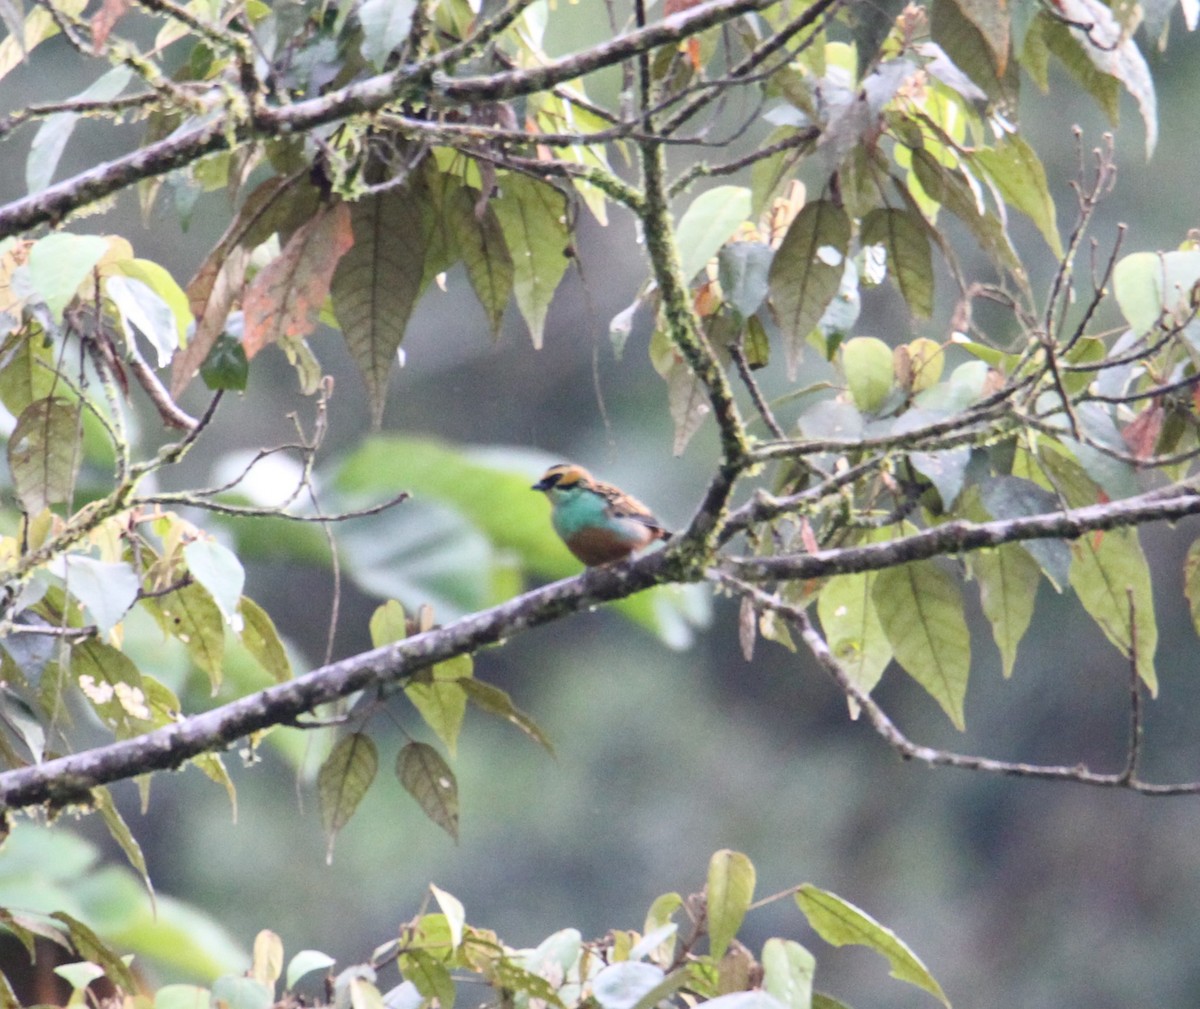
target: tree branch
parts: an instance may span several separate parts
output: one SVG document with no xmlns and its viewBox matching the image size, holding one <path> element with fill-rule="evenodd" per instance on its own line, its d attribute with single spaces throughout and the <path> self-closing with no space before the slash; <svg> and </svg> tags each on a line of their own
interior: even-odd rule
<svg viewBox="0 0 1200 1009">
<path fill-rule="evenodd" d="M 448 625 L 322 667 L 303 676 L 136 737 L 0 774 L 0 808 L 10 810 L 48 803 L 59 805 L 88 801 L 91 788 L 152 771 L 178 768 L 191 757 L 226 748 L 249 733 L 290 722 L 326 703 L 360 691 L 392 684 L 443 660 L 468 653 L 563 616 L 600 603 L 621 599 L 666 580 L 663 552 L 657 552 L 628 565 L 592 569 L 579 576 L 546 585 L 487 610 L 467 616 Z"/>
</svg>

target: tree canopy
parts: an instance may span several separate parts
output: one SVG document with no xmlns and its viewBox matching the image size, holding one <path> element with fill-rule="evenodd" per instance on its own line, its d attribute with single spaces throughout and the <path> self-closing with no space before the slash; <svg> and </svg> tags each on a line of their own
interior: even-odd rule
<svg viewBox="0 0 1200 1009">
<path fill-rule="evenodd" d="M 715 594 L 747 660 L 770 645 L 809 652 L 862 719 L 906 760 L 1164 795 L 1200 793 L 1200 780 L 1160 781 L 1141 772 L 1145 701 L 1159 693 L 1155 580 L 1139 530 L 1200 514 L 1193 462 L 1200 450 L 1200 236 L 1185 229 L 1172 249 L 1125 253 L 1122 232 L 1093 234 L 1097 211 L 1115 184 L 1113 140 L 1074 134 L 1078 170 L 1063 208 L 1019 116 L 1022 89 L 1072 88 L 1115 122 L 1123 96 L 1137 108 L 1148 160 L 1158 141 L 1158 98 L 1144 52 L 1166 48 L 1171 17 L 1195 29 L 1195 3 L 759 0 L 578 5 L 535 0 L 368 0 L 269 4 L 260 0 L 3 0 L 0 76 L 57 67 L 90 82 L 76 96 L 21 104 L 0 120 L 0 145 L 24 158 L 26 194 L 0 204 L 0 398 L 7 424 L 7 466 L 0 518 L 4 610 L 0 627 L 0 795 L 6 812 L 97 812 L 149 888 L 145 858 L 108 786 L 134 780 L 148 805 L 155 772 L 191 764 L 236 797 L 227 749 L 270 747 L 295 760 L 299 736 L 321 734 L 330 746 L 315 782 L 329 853 L 387 759 L 424 814 L 456 838 L 460 809 L 453 760 L 468 706 L 506 721 L 548 749 L 549 734 L 487 677 L 487 648 L 605 603 L 672 646 L 687 645 Z M 679 455 L 713 429 L 706 485 L 664 548 L 580 575 L 528 487 L 548 457 L 462 446 L 404 431 L 359 432 L 330 451 L 330 398 L 362 395 L 379 428 L 417 304 L 450 285 L 471 295 L 494 338 L 514 315 L 541 349 L 552 300 L 604 226 L 633 220 L 646 275 L 607 326 L 617 357 L 645 337 Z M 813 956 L 793 939 L 771 938 L 756 955 L 735 939 L 755 900 L 752 860 L 726 848 L 713 856 L 702 897 L 661 896 L 641 928 L 587 943 L 569 929 L 524 952 L 467 923 L 461 902 L 445 891 L 360 965 L 331 973 L 323 999 L 358 1009 L 448 1008 L 467 973 L 513 1001 L 628 1009 L 705 1001 L 719 1009 L 805 1009 L 839 1004 L 812 991 Z M 906 734 L 872 692 L 893 664 L 962 731 L 978 633 L 967 617 L 975 599 L 1010 677 L 1042 586 L 1072 597 L 1129 665 L 1125 764 L 1106 770 L 936 748 Z M 336 586 L 304 619 L 330 626 L 325 657 L 301 658 L 244 587 L 265 540 L 273 554 L 332 566 Z M 294 374 L 294 438 L 256 447 L 218 482 L 195 483 L 189 465 L 233 400 L 256 410 L 272 359 Z M 947 998 L 913 950 L 853 903 L 806 882 L 786 891 L 822 940 L 873 947 L 901 980 Z M 65 908 L 43 920 L 0 908 L 0 922 L 30 948 L 47 933 L 89 963 L 63 975 L 79 997 L 100 976 L 131 999 L 139 983 L 111 944 Z M 221 232 L 186 281 L 138 251 L 138 229 L 123 211 L 133 198 L 147 225 L 167 214 L 193 226 L 223 193 Z M 249 976 L 217 979 L 210 997 L 242 1009 L 263 1009 L 330 959 L 306 950 L 284 972 L 282 943 L 262 932 Z M 342 566 L 378 597 L 367 652 L 335 650 Z M 309 340 L 336 331 L 361 383 L 335 388 Z M 381 755 L 374 729 L 404 706 L 433 734 Z M 80 168 L 68 156 L 95 122 L 120 146 Z M 1176 561 L 1200 628 L 1200 546 Z M 862 331 L 862 310 L 872 301 L 906 323 L 878 336 Z M 384 996 L 376 972 L 395 963 L 403 980 Z M 210 996 L 162 988 L 155 1007 Z M 1026 267 L 1035 256 L 1054 262 L 1045 282 Z"/>
</svg>

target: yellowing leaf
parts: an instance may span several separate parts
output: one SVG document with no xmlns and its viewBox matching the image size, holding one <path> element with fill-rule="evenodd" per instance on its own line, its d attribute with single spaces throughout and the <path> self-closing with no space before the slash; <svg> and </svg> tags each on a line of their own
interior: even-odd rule
<svg viewBox="0 0 1200 1009">
<path fill-rule="evenodd" d="M 876 411 L 884 404 L 893 386 L 893 353 L 886 343 L 876 337 L 856 337 L 845 342 L 841 348 L 842 367 L 855 404 L 861 411 L 869 413 Z"/>
<path fill-rule="evenodd" d="M 970 665 L 970 639 L 958 586 L 952 578 L 932 561 L 918 561 L 878 572 L 872 594 L 872 599 L 898 662 L 938 702 L 957 728 L 964 729 L 963 706 Z"/>
<path fill-rule="evenodd" d="M 805 883 L 796 894 L 796 902 L 813 928 L 825 941 L 836 946 L 849 944 L 865 946 L 885 957 L 890 964 L 892 976 L 912 984 L 928 992 L 949 1008 L 950 1004 L 941 987 L 915 953 L 891 931 L 865 912 L 834 894 Z"/>
<path fill-rule="evenodd" d="M 534 347 L 542 346 L 544 324 L 550 303 L 568 264 L 567 250 L 570 242 L 565 197 L 554 187 L 510 172 L 502 181 L 499 197 L 491 201 L 513 263 L 513 283 L 517 304 L 528 325 Z"/>
<path fill-rule="evenodd" d="M 1085 609 L 1112 643 L 1127 657 L 1133 657 L 1138 675 L 1153 695 L 1158 692 L 1154 659 L 1157 643 L 1157 630 L 1149 568 L 1135 531 L 1126 528 L 1086 534 L 1073 543 L 1070 582 Z"/>
<path fill-rule="evenodd" d="M 1017 648 L 1031 621 L 1041 572 L 1038 564 L 1028 552 L 1014 544 L 1006 544 L 994 550 L 975 551 L 967 556 L 968 567 L 979 584 L 982 608 L 991 625 L 994 639 L 1001 655 L 1003 674 L 1006 678 L 1012 676 Z"/>
<path fill-rule="evenodd" d="M 876 576 L 875 572 L 832 576 L 821 590 L 818 600 L 818 615 L 830 648 L 851 681 L 865 693 L 870 693 L 878 682 L 892 657 L 892 649 L 872 601 L 872 590 Z"/>
<path fill-rule="evenodd" d="M 453 757 L 466 708 L 467 696 L 461 681 L 472 676 L 472 658 L 464 655 L 439 663 L 429 670 L 427 680 L 416 679 L 405 687 L 405 693 L 427 724 L 439 736 Z"/>
<path fill-rule="evenodd" d="M 754 866 L 745 854 L 727 849 L 723 849 L 713 854 L 709 865 L 706 889 L 706 903 L 711 957 L 715 961 L 720 959 L 737 933 L 753 899 L 756 877 Z"/>
</svg>

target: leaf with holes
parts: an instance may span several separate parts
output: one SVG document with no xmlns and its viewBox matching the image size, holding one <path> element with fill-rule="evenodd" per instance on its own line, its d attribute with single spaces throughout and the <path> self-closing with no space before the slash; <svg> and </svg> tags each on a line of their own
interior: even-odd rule
<svg viewBox="0 0 1200 1009">
<path fill-rule="evenodd" d="M 938 702 L 957 728 L 964 729 L 963 707 L 970 665 L 970 639 L 961 596 L 956 582 L 932 561 L 917 561 L 878 572 L 872 592 L 872 599 L 898 663 Z"/>
<path fill-rule="evenodd" d="M 429 818 L 448 833 L 457 843 L 459 815 L 457 784 L 453 773 L 436 749 L 425 743 L 414 741 L 404 745 L 397 758 L 396 773 L 401 784 L 418 803 Z"/>
<path fill-rule="evenodd" d="M 839 289 L 844 272 L 844 261 L 851 234 L 851 224 L 846 212 L 832 202 L 822 200 L 807 204 L 792 222 L 772 261 L 768 276 L 768 288 L 770 303 L 785 340 L 789 374 L 794 375 L 800 359 L 805 339 L 819 321 Z"/>
<path fill-rule="evenodd" d="M 79 415 L 77 407 L 62 398 L 52 397 L 33 401 L 21 412 L 8 443 L 8 461 L 16 493 L 23 511 L 29 515 L 36 515 L 49 506 L 67 501 L 73 492 L 80 467 L 82 452 L 78 436 Z"/>
<path fill-rule="evenodd" d="M 821 590 L 817 603 L 819 618 L 830 648 L 850 680 L 865 693 L 871 693 L 892 658 L 892 649 L 872 601 L 872 591 L 876 576 L 875 571 L 833 576 Z"/>
<path fill-rule="evenodd" d="M 184 644 L 194 662 L 208 675 L 213 693 L 217 691 L 222 683 L 225 640 L 225 621 L 219 608 L 207 590 L 197 583 L 189 583 L 157 599 L 147 599 L 143 603 L 150 611 L 165 633 L 174 637 Z"/>
<path fill-rule="evenodd" d="M 355 732 L 341 739 L 327 757 L 318 773 L 317 789 L 322 821 L 327 840 L 326 861 L 331 864 L 336 836 L 350 820 L 375 777 L 378 767 L 378 757 L 375 745 L 367 735 Z"/>
<path fill-rule="evenodd" d="M 915 316 L 927 319 L 933 310 L 934 282 L 931 251 L 927 234 L 927 224 L 915 211 L 889 208 L 878 208 L 866 214 L 861 225 L 861 242 L 865 245 L 881 245 L 886 249 L 889 268 L 887 273 Z"/>
</svg>

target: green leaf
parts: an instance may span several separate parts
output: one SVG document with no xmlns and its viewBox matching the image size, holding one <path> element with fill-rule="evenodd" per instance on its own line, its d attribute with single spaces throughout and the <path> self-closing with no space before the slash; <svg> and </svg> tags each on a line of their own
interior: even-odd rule
<svg viewBox="0 0 1200 1009">
<path fill-rule="evenodd" d="M 679 220 L 676 230 L 676 243 L 680 253 L 682 274 L 688 282 L 712 259 L 750 214 L 751 193 L 748 188 L 724 184 L 705 191 L 695 198 Z"/>
<path fill-rule="evenodd" d="M 1016 100 L 1016 80 L 1014 75 L 1005 73 L 995 48 L 996 37 L 994 33 L 985 34 L 974 20 L 969 20 L 965 13 L 965 6 L 957 0 L 933 0 L 930 12 L 930 24 L 932 39 L 942 48 L 957 67 L 970 74 L 971 79 L 992 99 L 1000 101 Z"/>
<path fill-rule="evenodd" d="M 424 209 L 424 187 L 413 184 L 364 197 L 350 206 L 354 244 L 340 259 L 331 284 L 333 306 L 351 354 L 365 380 L 373 421 L 377 426 L 381 422 L 392 364 L 421 291 L 429 229 Z"/>
<path fill-rule="evenodd" d="M 187 984 L 170 984 L 158 988 L 154 995 L 153 1009 L 213 1009 L 212 996 L 209 989 Z"/>
<path fill-rule="evenodd" d="M 1049 190 L 1045 170 L 1035 150 L 1018 134 L 1004 134 L 993 147 L 978 147 L 970 157 L 971 163 L 983 169 L 1008 204 L 1025 214 L 1034 222 L 1056 258 L 1062 258 L 1063 250 L 1056 220 L 1056 208 Z"/>
<path fill-rule="evenodd" d="M 843 262 L 850 243 L 851 223 L 845 212 L 833 202 L 821 200 L 807 204 L 792 222 L 772 262 L 768 278 L 770 302 L 786 343 L 789 374 L 794 375 L 799 362 L 805 339 L 819 321 L 838 290 L 844 273 Z"/>
<path fill-rule="evenodd" d="M 21 413 L 9 439 L 7 450 L 8 463 L 22 510 L 28 515 L 37 515 L 50 505 L 67 501 L 73 493 L 81 462 L 82 452 L 78 437 L 79 411 L 77 406 L 61 398 L 53 397 L 33 401 Z"/>
<path fill-rule="evenodd" d="M 118 811 L 109 790 L 103 786 L 96 786 L 91 791 L 93 805 L 101 814 L 110 835 L 122 850 L 130 864 L 140 876 L 153 903 L 155 895 L 143 852 L 128 825 Z"/>
<path fill-rule="evenodd" d="M 1029 553 L 1014 544 L 1006 544 L 995 549 L 972 552 L 966 558 L 969 570 L 979 584 L 982 608 L 991 625 L 994 639 L 1001 655 L 1003 674 L 1007 679 L 1012 675 L 1018 646 L 1031 622 L 1041 572 L 1037 563 Z"/>
<path fill-rule="evenodd" d="M 471 703 L 484 712 L 495 715 L 515 726 L 553 755 L 553 746 L 532 718 L 515 706 L 507 692 L 491 684 L 472 678 L 467 678 L 459 681 Z"/>
<path fill-rule="evenodd" d="M 264 609 L 248 597 L 242 596 L 238 607 L 242 618 L 241 640 L 243 645 L 268 675 L 277 682 L 284 682 L 293 676 L 291 664 L 273 621 Z"/>
<path fill-rule="evenodd" d="M 176 333 L 174 345 L 179 347 L 185 343 L 189 326 L 194 320 L 187 295 L 169 271 L 157 263 L 147 259 L 133 258 L 119 260 L 112 265 L 117 274 L 136 280 L 145 285 L 170 309 L 174 320 Z"/>
<path fill-rule="evenodd" d="M 147 705 L 140 672 L 131 660 L 122 652 L 97 640 L 87 640 L 72 647 L 70 659 L 70 675 L 103 720 L 121 738 L 127 738 L 151 728 L 151 713 Z"/>
<path fill-rule="evenodd" d="M 222 390 L 245 391 L 248 381 L 249 367 L 247 355 L 241 340 L 227 333 L 221 333 L 216 339 L 200 367 L 200 375 L 206 387 L 213 391 Z"/>
<path fill-rule="evenodd" d="M 931 251 L 926 231 L 927 225 L 915 211 L 889 208 L 878 208 L 869 212 L 861 223 L 861 242 L 865 245 L 881 245 L 887 250 L 888 274 L 914 315 L 927 319 L 933 311 L 934 283 Z"/>
<path fill-rule="evenodd" d="M 269 1009 L 273 1001 L 273 994 L 267 986 L 252 978 L 228 975 L 219 978 L 213 983 L 211 994 L 211 1009 Z"/>
<path fill-rule="evenodd" d="M 994 264 L 1014 277 L 1025 287 L 1028 283 L 1026 273 L 1013 247 L 1002 222 L 994 213 L 982 211 L 970 187 L 961 172 L 946 168 L 928 151 L 921 149 L 912 153 L 912 170 L 920 187 L 928 196 L 964 223 Z"/>
<path fill-rule="evenodd" d="M 1184 563 L 1184 587 L 1185 595 L 1189 603 L 1190 612 L 1194 627 L 1200 635 L 1200 538 L 1192 543 L 1187 552 Z"/>
<path fill-rule="evenodd" d="M 363 37 L 362 46 L 362 56 L 378 70 L 382 72 L 389 57 L 407 38 L 410 28 L 416 0 L 362 0 L 357 9 Z"/>
<path fill-rule="evenodd" d="M 136 601 L 140 587 L 140 578 L 127 562 L 109 563 L 78 555 L 66 555 L 54 569 L 63 577 L 65 587 L 70 595 L 85 607 L 100 633 L 105 636 L 119 623 Z"/>
<path fill-rule="evenodd" d="M 1073 559 L 1070 571 L 1070 582 L 1085 609 L 1103 631 L 1106 637 L 1127 657 L 1133 658 L 1138 674 L 1153 696 L 1158 688 L 1154 659 L 1157 643 L 1157 627 L 1153 602 L 1150 572 L 1136 532 L 1130 528 L 1086 533 L 1072 544 Z"/>
<path fill-rule="evenodd" d="M 437 664 L 428 671 L 429 680 L 416 679 L 405 686 L 405 693 L 426 723 L 444 743 L 452 757 L 456 751 L 457 740 L 465 714 L 467 698 L 462 682 L 472 676 L 472 656 L 462 655 Z"/>
<path fill-rule="evenodd" d="M 335 959 L 322 952 L 310 949 L 299 951 L 290 961 L 287 968 L 285 982 L 286 988 L 290 991 L 302 977 L 316 970 L 323 970 L 337 963 Z"/>
<path fill-rule="evenodd" d="M 331 864 L 335 837 L 350 820 L 375 777 L 378 767 L 378 755 L 373 741 L 363 733 L 356 732 L 343 737 L 334 747 L 318 772 L 317 788 L 323 826 L 327 839 L 326 861 Z"/>
<path fill-rule="evenodd" d="M 401 784 L 418 803 L 429 819 L 444 830 L 457 842 L 458 838 L 459 809 L 456 779 L 452 771 L 435 748 L 420 741 L 411 741 L 401 749 L 396 762 L 396 774 Z"/>
<path fill-rule="evenodd" d="M 1158 126 L 1155 89 L 1149 69 L 1132 36 L 1117 19 L 1108 5 L 1100 0 L 1056 0 L 1056 10 L 1063 20 L 1063 25 L 1079 42 L 1085 55 L 1099 71 L 1120 82 L 1137 103 L 1143 119 L 1146 133 L 1145 149 L 1147 161 L 1153 154 L 1157 140 Z"/>
<path fill-rule="evenodd" d="M 179 348 L 179 337 L 174 314 L 169 306 L 155 291 L 142 281 L 122 276 L 112 276 L 105 282 L 105 292 L 117 308 L 120 321 L 128 344 L 134 347 L 137 333 L 141 333 L 155 348 L 158 366 L 163 367 L 170 363 L 171 356 Z"/>
<path fill-rule="evenodd" d="M 950 1004 L 941 987 L 913 951 L 889 929 L 883 926 L 865 912 L 839 897 L 809 884 L 804 884 L 796 895 L 797 903 L 813 928 L 825 941 L 835 946 L 850 944 L 864 946 L 877 952 L 889 961 L 892 976 L 912 984 L 930 993 L 949 1008 Z"/>
<path fill-rule="evenodd" d="M 227 622 L 234 623 L 237 619 L 245 578 L 245 572 L 239 559 L 232 551 L 213 540 L 199 539 L 187 544 L 182 551 L 189 573 L 207 591 L 219 608 Z"/>
<path fill-rule="evenodd" d="M 445 917 L 447 925 L 449 929 L 452 949 L 457 949 L 462 944 L 465 921 L 465 910 L 463 904 L 453 895 L 431 883 L 430 890 Z"/>
<path fill-rule="evenodd" d="M 409 633 L 405 611 L 401 603 L 395 600 L 389 600 L 376 608 L 369 621 L 369 630 L 373 649 L 405 639 Z"/>
<path fill-rule="evenodd" d="M 1006 65 L 1009 53 L 1010 22 L 1012 15 L 1004 3 L 998 4 L 993 0 L 956 0 L 963 16 L 969 20 L 978 31 L 981 38 L 987 45 L 991 52 L 992 62 L 1002 73 Z"/>
<path fill-rule="evenodd" d="M 538 349 L 542 344 L 545 318 L 551 301 L 569 262 L 566 252 L 570 244 L 565 196 L 554 187 L 510 172 L 503 178 L 500 195 L 489 203 L 500 224 L 513 264 L 513 285 L 517 304 L 529 328 L 533 344 Z"/>
<path fill-rule="evenodd" d="M 102 967 L 109 980 L 124 992 L 131 995 L 138 991 L 138 986 L 130 970 L 121 957 L 108 947 L 95 933 L 92 929 L 66 912 L 56 911 L 48 916 L 65 926 L 72 945 L 80 956 Z"/>
<path fill-rule="evenodd" d="M 30 283 L 55 318 L 61 318 L 63 311 L 109 247 L 108 239 L 90 235 L 77 235 L 67 232 L 55 232 L 37 241 L 30 250 L 27 266 Z"/>
<path fill-rule="evenodd" d="M 964 729 L 963 707 L 970 665 L 970 639 L 958 586 L 952 577 L 931 561 L 918 561 L 878 572 L 872 593 L 873 602 L 898 662 L 940 705 L 957 728 Z"/>
<path fill-rule="evenodd" d="M 29 194 L 37 193 L 49 185 L 68 141 L 81 115 L 73 112 L 61 112 L 45 117 L 34 136 L 26 163 L 26 183 Z M 72 100 L 79 102 L 93 101 L 104 102 L 116 97 L 122 92 L 132 77 L 133 69 L 124 65 L 118 65 L 109 70 Z"/>
<path fill-rule="evenodd" d="M 218 690 L 222 682 L 225 645 L 225 621 L 218 606 L 204 587 L 195 583 L 190 583 L 158 599 L 149 599 L 144 601 L 164 632 L 176 638 L 184 644 L 194 662 L 208 675 L 213 693 Z"/>
<path fill-rule="evenodd" d="M 1059 18 L 1043 11 L 1035 21 L 1026 39 L 1026 53 L 1041 46 L 1057 57 L 1082 89 L 1093 97 L 1112 125 L 1116 126 L 1119 120 L 1120 85 L 1116 78 L 1098 68 L 1089 51 L 1093 47 L 1073 31 Z"/>
<path fill-rule="evenodd" d="M 720 959 L 737 933 L 752 902 L 756 878 L 754 866 L 745 854 L 727 849 L 723 849 L 713 854 L 709 864 L 706 889 L 706 908 L 711 957 L 715 961 Z"/>
<path fill-rule="evenodd" d="M 50 397 L 56 388 L 56 375 L 52 361 L 52 344 L 43 339 L 39 330 L 28 332 L 23 329 L 11 335 L 0 347 L 0 401 L 11 414 L 18 417 L 32 402 Z"/>
<path fill-rule="evenodd" d="M 1029 480 L 1014 476 L 1003 476 L 986 481 L 980 488 L 980 500 L 991 517 L 1000 520 L 1050 513 L 1061 509 L 1059 499 L 1053 494 Z M 1061 592 L 1068 581 L 1071 562 L 1071 549 L 1062 539 L 1027 540 L 1018 547 L 1029 554 L 1037 563 L 1056 590 Z"/>
<path fill-rule="evenodd" d="M 627 960 L 608 964 L 599 971 L 591 982 L 592 996 L 602 1009 L 635 1009 L 646 995 L 656 989 L 662 982 L 665 976 L 662 968 L 649 963 Z"/>
<path fill-rule="evenodd" d="M 883 405 L 891 392 L 894 382 L 893 351 L 880 339 L 873 337 L 856 337 L 845 342 L 841 348 L 842 367 L 855 404 L 862 412 L 873 413 Z"/>
<path fill-rule="evenodd" d="M 774 252 L 768 245 L 760 242 L 733 242 L 722 247 L 718 255 L 718 276 L 724 298 L 743 319 L 751 320 L 751 324 L 757 321 L 751 319 L 766 297 L 768 286 L 768 275 Z M 761 350 L 752 354 L 748 346 L 747 354 L 752 366 L 763 366 L 767 356 Z M 757 331 L 762 332 L 761 322 Z"/>
<path fill-rule="evenodd" d="M 878 682 L 892 657 L 892 649 L 872 601 L 872 590 L 876 576 L 875 572 L 833 576 L 821 590 L 817 603 L 818 615 L 830 649 L 851 681 L 868 695 Z"/>
<path fill-rule="evenodd" d="M 504 233 L 490 201 L 484 204 L 481 214 L 478 209 L 479 193 L 460 186 L 453 192 L 448 209 L 456 243 L 462 256 L 468 279 L 487 317 L 493 338 L 499 337 L 504 312 L 514 288 L 515 273 L 513 260 L 505 241 Z"/>
<path fill-rule="evenodd" d="M 807 949 L 796 942 L 779 938 L 769 938 L 764 945 L 761 959 L 763 970 L 763 989 L 775 997 L 789 1009 L 810 1009 L 812 1002 L 812 985 L 815 968 L 815 959 Z"/>
<path fill-rule="evenodd" d="M 1191 292 L 1200 280 L 1200 251 L 1172 251 L 1135 253 L 1124 257 L 1116 264 L 1113 273 L 1113 293 L 1122 312 L 1135 334 L 1140 336 L 1149 332 L 1165 317 L 1168 323 L 1186 317 Z"/>
</svg>

